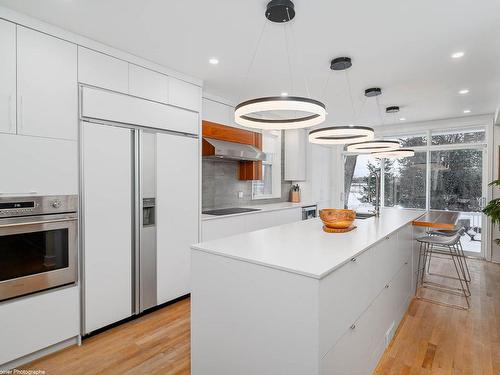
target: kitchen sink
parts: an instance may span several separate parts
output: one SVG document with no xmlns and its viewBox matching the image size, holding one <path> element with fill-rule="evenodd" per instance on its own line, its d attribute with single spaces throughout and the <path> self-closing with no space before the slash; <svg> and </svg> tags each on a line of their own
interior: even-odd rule
<svg viewBox="0 0 500 375">
<path fill-rule="evenodd" d="M 372 213 L 356 213 L 356 219 L 360 219 L 362 220 L 373 217 L 376 215 Z"/>
<path fill-rule="evenodd" d="M 231 208 L 217 209 L 202 211 L 203 214 L 214 215 L 219 216 L 235 214 L 242 213 L 260 211 L 261 209 L 246 208 L 234 207 L 236 208 Z"/>
</svg>

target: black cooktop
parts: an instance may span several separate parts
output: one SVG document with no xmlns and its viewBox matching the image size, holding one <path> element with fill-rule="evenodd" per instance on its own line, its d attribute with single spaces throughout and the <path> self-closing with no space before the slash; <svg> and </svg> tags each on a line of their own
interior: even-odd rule
<svg viewBox="0 0 500 375">
<path fill-rule="evenodd" d="M 234 214 L 250 212 L 259 211 L 262 209 L 244 208 L 234 207 L 236 208 L 227 208 L 210 210 L 202 211 L 203 214 L 213 215 L 220 216 Z"/>
</svg>

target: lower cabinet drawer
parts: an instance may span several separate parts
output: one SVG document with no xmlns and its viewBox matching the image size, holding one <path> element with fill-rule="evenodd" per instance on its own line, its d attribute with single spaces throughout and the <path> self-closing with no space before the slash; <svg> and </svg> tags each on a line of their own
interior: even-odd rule
<svg viewBox="0 0 500 375">
<path fill-rule="evenodd" d="M 333 272 L 320 282 L 320 310 L 320 354 L 323 355 L 334 346 L 337 341 L 345 331 L 354 321 L 360 317 L 380 291 L 376 288 L 373 282 L 373 275 L 372 249 L 369 249 L 351 260 L 350 262 Z"/>
<path fill-rule="evenodd" d="M 374 309 L 371 306 L 360 319 L 352 324 L 332 349 L 322 358 L 320 366 L 320 375 L 366 375 L 371 374 L 373 369 L 377 363 L 372 356 L 372 354 L 377 344 L 377 331 L 379 330 L 378 323 L 380 319 L 379 313 Z"/>
<path fill-rule="evenodd" d="M 357 321 L 351 323 L 350 327 L 343 333 L 334 346 L 321 360 L 321 375 L 352 375 L 371 374 L 381 357 L 386 346 L 386 334 L 392 329 L 392 334 L 396 330 L 407 308 L 411 292 L 411 271 L 410 262 L 406 262 L 400 269 L 396 275 L 386 286 Z"/>
<path fill-rule="evenodd" d="M 5 302 L 0 305 L 0 365 L 11 361 L 45 348 L 79 335 L 80 320 L 78 287 L 75 286 L 15 300 Z"/>
</svg>

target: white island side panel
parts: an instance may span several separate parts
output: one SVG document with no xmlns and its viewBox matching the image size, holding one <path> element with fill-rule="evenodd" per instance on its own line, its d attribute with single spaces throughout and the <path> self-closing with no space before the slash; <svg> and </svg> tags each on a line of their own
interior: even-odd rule
<svg viewBox="0 0 500 375">
<path fill-rule="evenodd" d="M 269 375 L 284 374 L 291 375 L 318 374 L 319 368 L 318 347 L 319 343 L 318 316 L 318 280 L 303 276 L 200 251 L 192 250 L 191 335 L 192 375 Z"/>
</svg>

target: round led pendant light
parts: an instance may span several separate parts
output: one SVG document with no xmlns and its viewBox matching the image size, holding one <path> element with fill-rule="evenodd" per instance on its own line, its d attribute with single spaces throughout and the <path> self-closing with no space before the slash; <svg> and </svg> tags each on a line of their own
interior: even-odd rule
<svg viewBox="0 0 500 375">
<path fill-rule="evenodd" d="M 374 131 L 371 127 L 357 126 L 337 126 L 333 127 L 328 127 L 311 131 L 309 133 L 309 142 L 311 143 L 327 145 L 330 144 L 344 144 L 354 142 L 359 142 L 371 140 L 374 138 Z"/>
<path fill-rule="evenodd" d="M 372 155 L 377 158 L 384 158 L 393 159 L 409 157 L 413 157 L 415 154 L 414 150 L 410 149 L 395 149 L 397 150 L 389 151 L 376 152 L 372 153 Z"/>
<path fill-rule="evenodd" d="M 320 101 L 304 97 L 289 95 L 281 95 L 283 96 L 261 97 L 245 101 L 239 104 L 235 108 L 235 122 L 240 125 L 251 128 L 270 130 L 280 130 L 306 128 L 320 124 L 325 121 L 326 115 L 326 109 L 324 104 Z M 265 17 L 270 21 L 276 23 L 287 23 L 293 19 L 296 15 L 294 4 L 291 0 L 273 0 L 268 3 L 265 13 Z M 285 45 L 288 56 L 288 64 L 290 72 L 291 89 L 290 93 L 293 93 L 293 78 L 290 60 L 287 31 L 285 27 Z M 264 31 L 263 29 L 256 48 L 250 63 L 249 72 L 252 65 Z"/>
<path fill-rule="evenodd" d="M 392 151 L 400 148 L 400 142 L 393 140 L 370 140 L 372 141 L 359 142 L 350 144 L 346 147 L 348 152 L 364 153 L 368 153 L 383 152 Z"/>
<path fill-rule="evenodd" d="M 290 96 L 277 96 L 275 97 L 266 97 L 254 99 L 243 102 L 236 106 L 235 111 L 235 121 L 239 124 L 246 127 L 262 129 L 274 130 L 295 129 L 309 127 L 320 124 L 325 121 L 326 115 L 326 109 L 324 104 L 316 100 L 307 98 Z M 294 116 L 282 117 L 292 113 L 293 111 Z M 276 118 L 275 114 L 283 114 Z"/>
<path fill-rule="evenodd" d="M 327 127 L 310 131 L 309 134 L 309 142 L 312 143 L 326 145 L 333 145 L 367 141 L 374 139 L 374 131 L 371 127 L 350 125 L 348 126 L 337 126 Z M 354 105 L 349 78 L 347 74 L 347 70 L 352 67 L 352 61 L 350 57 L 343 56 L 332 59 L 330 65 L 330 69 L 333 71 L 344 71 L 352 108 L 353 116 L 353 121 L 355 121 L 356 115 L 356 111 Z"/>
</svg>

